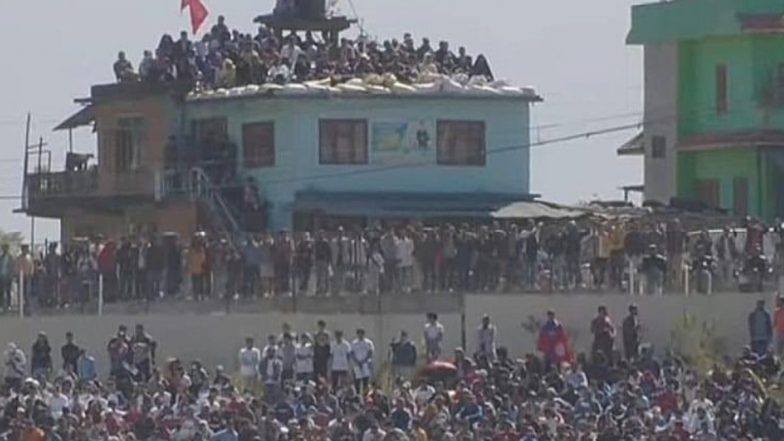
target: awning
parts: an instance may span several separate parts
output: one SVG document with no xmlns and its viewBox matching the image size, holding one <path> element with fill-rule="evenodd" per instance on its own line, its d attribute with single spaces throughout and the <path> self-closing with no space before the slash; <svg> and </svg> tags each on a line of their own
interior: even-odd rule
<svg viewBox="0 0 784 441">
<path fill-rule="evenodd" d="M 293 208 L 294 212 L 301 212 L 337 216 L 351 216 L 379 218 L 409 218 L 413 219 L 452 218 L 503 219 L 574 218 L 589 215 L 588 211 L 564 207 L 519 196 L 477 193 L 473 194 L 391 193 L 326 192 L 305 191 L 297 193 Z"/>
<path fill-rule="evenodd" d="M 54 131 L 66 130 L 88 125 L 92 123 L 95 119 L 95 114 L 93 105 L 87 105 L 69 117 L 64 121 L 54 128 Z"/>
<path fill-rule="evenodd" d="M 617 155 L 621 156 L 630 155 L 643 155 L 644 153 L 643 133 L 641 132 L 626 142 L 617 149 Z"/>
</svg>

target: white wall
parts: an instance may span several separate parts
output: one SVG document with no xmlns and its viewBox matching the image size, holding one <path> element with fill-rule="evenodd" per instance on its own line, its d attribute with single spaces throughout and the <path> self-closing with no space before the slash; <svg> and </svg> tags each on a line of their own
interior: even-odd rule
<svg viewBox="0 0 784 441">
<path fill-rule="evenodd" d="M 644 122 L 643 127 L 645 155 L 644 164 L 644 181 L 645 189 L 644 200 L 653 200 L 666 203 L 676 194 L 677 144 L 678 50 L 677 44 L 649 44 L 644 47 Z M 666 140 L 666 154 L 664 158 L 651 158 L 653 136 L 663 136 Z"/>
</svg>

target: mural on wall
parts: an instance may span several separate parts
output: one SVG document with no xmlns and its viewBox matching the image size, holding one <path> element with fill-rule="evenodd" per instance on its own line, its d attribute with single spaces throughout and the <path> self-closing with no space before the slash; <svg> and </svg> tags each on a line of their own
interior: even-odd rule
<svg viewBox="0 0 784 441">
<path fill-rule="evenodd" d="M 417 120 L 411 121 L 386 120 L 382 121 L 373 121 L 371 125 L 371 142 L 370 163 L 386 165 L 393 164 L 423 164 L 436 163 L 435 144 L 436 140 L 435 122 L 431 120 Z"/>
</svg>

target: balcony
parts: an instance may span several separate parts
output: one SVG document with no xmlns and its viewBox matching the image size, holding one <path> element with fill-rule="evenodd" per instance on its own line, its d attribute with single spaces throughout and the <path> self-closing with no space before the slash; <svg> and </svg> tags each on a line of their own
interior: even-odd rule
<svg viewBox="0 0 784 441">
<path fill-rule="evenodd" d="M 27 194 L 30 199 L 42 199 L 58 197 L 81 196 L 94 194 L 98 189 L 98 171 L 97 167 L 92 167 L 82 171 L 46 172 L 27 174 Z"/>
</svg>

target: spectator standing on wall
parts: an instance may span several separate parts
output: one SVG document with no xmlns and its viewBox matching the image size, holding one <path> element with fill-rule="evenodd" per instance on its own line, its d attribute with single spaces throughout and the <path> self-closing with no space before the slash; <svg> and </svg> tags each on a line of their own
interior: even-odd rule
<svg viewBox="0 0 784 441">
<path fill-rule="evenodd" d="M 351 345 L 343 338 L 343 332 L 337 329 L 334 333 L 335 338 L 331 350 L 331 360 L 330 373 L 333 389 L 336 390 L 348 379 L 350 364 Z"/>
<path fill-rule="evenodd" d="M 417 350 L 415 345 L 409 338 L 407 331 L 402 330 L 399 339 L 393 340 L 390 346 L 391 350 L 391 356 L 393 375 L 394 380 L 400 380 L 398 379 L 409 380 L 412 378 L 416 364 L 417 358 Z"/>
<path fill-rule="evenodd" d="M 31 374 L 33 378 L 45 380 L 48 379 L 52 371 L 53 366 L 51 354 L 51 347 L 49 343 L 47 335 L 43 332 L 40 332 L 32 347 L 31 358 Z"/>
<path fill-rule="evenodd" d="M 477 331 L 477 337 L 478 347 L 476 353 L 478 359 L 483 359 L 488 362 L 492 362 L 495 358 L 497 329 L 495 325 L 491 323 L 491 319 L 489 315 L 485 314 Z"/>
<path fill-rule="evenodd" d="M 75 374 L 77 371 L 77 364 L 81 349 L 78 345 L 74 343 L 74 334 L 69 330 L 65 335 L 66 340 L 66 344 L 61 347 L 61 356 L 63 363 L 63 370 L 70 374 Z"/>
<path fill-rule="evenodd" d="M 241 391 L 255 391 L 257 387 L 258 375 L 258 367 L 261 360 L 261 352 L 254 344 L 254 339 L 248 336 L 245 340 L 245 346 L 239 351 L 238 358 Z"/>
<path fill-rule="evenodd" d="M 767 354 L 771 341 L 773 333 L 773 323 L 770 315 L 766 309 L 764 300 L 758 300 L 755 309 L 749 315 L 748 320 L 751 348 L 753 352 L 759 356 L 763 356 Z"/>
<path fill-rule="evenodd" d="M 427 321 L 424 330 L 424 337 L 427 362 L 429 363 L 433 361 L 438 360 L 442 353 L 442 349 L 444 333 L 444 327 L 438 320 L 438 314 L 431 312 L 427 314 Z"/>
<path fill-rule="evenodd" d="M 356 330 L 356 339 L 351 343 L 350 350 L 350 355 L 352 363 L 355 384 L 355 388 L 358 393 L 363 394 L 369 390 L 369 382 L 373 375 L 373 365 L 374 345 L 372 341 L 366 337 L 364 329 L 360 328 Z"/>
<path fill-rule="evenodd" d="M 138 372 L 138 374 L 143 381 L 147 381 L 151 378 L 153 369 L 155 366 L 155 360 L 157 344 L 155 340 L 144 329 L 143 325 L 137 324 L 135 328 L 135 332 L 130 341 L 130 346 L 132 357 L 133 366 Z"/>
<path fill-rule="evenodd" d="M 603 356 L 605 361 L 610 362 L 613 360 L 613 354 L 614 340 L 616 333 L 615 327 L 610 318 L 606 306 L 599 306 L 597 310 L 598 314 L 592 321 L 590 328 L 594 338 L 592 348 L 592 355 L 595 357 L 600 354 Z"/>
<path fill-rule="evenodd" d="M 641 325 L 639 319 L 637 305 L 633 304 L 628 307 L 629 314 L 624 320 L 622 324 L 622 337 L 624 349 L 624 353 L 627 360 L 636 360 L 639 355 L 641 339 Z"/>
<path fill-rule="evenodd" d="M 4 380 L 6 388 L 13 391 L 18 391 L 22 384 L 22 382 L 26 375 L 26 368 L 27 360 L 24 352 L 13 342 L 8 344 L 7 349 L 4 354 Z"/>
</svg>

